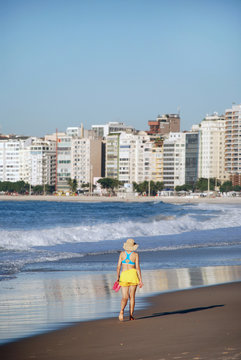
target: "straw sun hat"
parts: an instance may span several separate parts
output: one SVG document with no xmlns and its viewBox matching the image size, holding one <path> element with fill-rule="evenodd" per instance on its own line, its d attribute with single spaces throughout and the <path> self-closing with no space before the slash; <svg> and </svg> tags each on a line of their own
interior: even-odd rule
<svg viewBox="0 0 241 360">
<path fill-rule="evenodd" d="M 124 244 L 123 246 L 124 250 L 129 251 L 136 251 L 139 245 L 135 243 L 134 239 L 129 238 Z"/>
</svg>

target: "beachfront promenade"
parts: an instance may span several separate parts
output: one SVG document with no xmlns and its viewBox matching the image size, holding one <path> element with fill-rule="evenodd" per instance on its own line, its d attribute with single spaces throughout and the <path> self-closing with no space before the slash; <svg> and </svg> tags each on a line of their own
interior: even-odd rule
<svg viewBox="0 0 241 360">
<path fill-rule="evenodd" d="M 236 204 L 241 203 L 241 197 L 235 196 L 234 197 L 230 196 L 215 197 L 209 196 L 203 197 L 193 196 L 125 196 L 85 196 L 72 196 L 38 195 L 15 195 L 0 195 L 0 201 L 51 201 L 62 202 L 66 201 L 77 202 L 121 202 L 119 201 L 128 202 L 141 202 L 156 201 L 160 201 L 168 203 L 215 203 L 219 204 L 224 203 Z"/>
</svg>

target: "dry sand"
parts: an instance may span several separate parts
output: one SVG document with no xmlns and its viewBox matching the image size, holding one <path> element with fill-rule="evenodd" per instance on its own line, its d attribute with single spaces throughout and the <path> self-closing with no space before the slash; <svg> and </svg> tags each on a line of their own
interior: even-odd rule
<svg viewBox="0 0 241 360">
<path fill-rule="evenodd" d="M 147 309 L 138 311 L 136 315 L 136 320 L 120 322 L 116 319 L 108 319 L 82 323 L 49 333 L 0 346 L 0 360 L 46 359 L 91 360 L 130 359 L 134 360 L 195 359 L 224 360 L 241 359 L 241 282 L 227 284 L 162 294 L 149 299 L 150 305 Z"/>
<path fill-rule="evenodd" d="M 141 196 L 135 197 L 131 196 L 126 198 L 114 196 L 113 197 L 103 196 L 57 196 L 49 195 L 45 196 L 41 195 L 35 195 L 27 196 L 29 195 L 21 196 L 23 195 L 14 196 L 0 195 L 0 201 L 49 201 L 62 202 L 66 201 L 75 202 L 117 202 L 121 201 L 126 202 L 139 202 L 158 201 L 162 201 L 168 203 L 204 203 L 227 204 L 241 204 L 241 197 L 193 197 L 165 196 L 161 196 L 157 197 L 149 196 Z"/>
</svg>

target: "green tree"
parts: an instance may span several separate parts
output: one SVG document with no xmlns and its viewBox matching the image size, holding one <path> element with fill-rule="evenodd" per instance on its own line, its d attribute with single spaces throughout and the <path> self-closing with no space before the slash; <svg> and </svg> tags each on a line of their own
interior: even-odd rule
<svg viewBox="0 0 241 360">
<path fill-rule="evenodd" d="M 232 181 L 231 183 L 231 181 L 227 181 L 223 183 L 220 187 L 220 192 L 226 192 L 233 191 Z"/>
<path fill-rule="evenodd" d="M 180 186 L 176 186 L 175 189 L 177 192 L 180 191 L 191 191 L 193 188 L 193 186 L 189 184 L 184 184 Z"/>
<path fill-rule="evenodd" d="M 142 195 L 145 193 L 145 194 L 149 194 L 149 182 L 147 181 L 143 181 L 145 182 L 139 183 L 133 182 L 133 186 L 134 190 Z M 150 181 L 150 194 L 151 196 L 155 196 L 159 190 L 160 191 L 163 190 L 164 186 L 164 184 L 165 183 L 157 181 L 159 182 Z"/>
<path fill-rule="evenodd" d="M 90 184 L 88 183 L 82 183 L 81 186 L 81 188 L 89 188 L 90 186 Z"/>
<path fill-rule="evenodd" d="M 159 181 L 158 181 L 155 183 L 156 191 L 162 191 L 164 188 L 164 183 Z"/>
<path fill-rule="evenodd" d="M 208 179 L 206 178 L 199 178 L 194 187 L 198 190 L 202 192 L 208 190 Z M 209 179 L 210 183 L 210 190 L 215 190 L 215 185 L 220 186 L 220 181 L 215 179 L 216 178 L 211 178 Z"/>
<path fill-rule="evenodd" d="M 75 193 L 76 193 L 77 189 L 78 183 L 76 179 L 73 179 L 72 184 L 72 192 Z"/>
<path fill-rule="evenodd" d="M 44 189 L 43 185 L 37 185 L 32 188 L 32 192 L 37 195 L 43 194 L 43 187 Z"/>
<path fill-rule="evenodd" d="M 0 191 L 9 192 L 16 192 L 20 194 L 25 194 L 27 190 L 28 192 L 29 186 L 29 184 L 28 184 L 23 181 L 13 182 L 7 181 L 3 181 L 5 182 L 0 182 Z"/>
<path fill-rule="evenodd" d="M 67 182 L 71 191 L 74 193 L 76 193 L 78 184 L 76 179 L 73 179 L 73 180 L 70 178 L 68 178 Z"/>
<path fill-rule="evenodd" d="M 240 185 L 236 185 L 234 186 L 233 187 L 233 191 L 240 192 L 241 190 L 241 186 Z"/>
<path fill-rule="evenodd" d="M 23 194 L 26 193 L 26 192 L 29 188 L 29 184 L 24 182 L 25 181 L 19 181 L 14 183 L 15 185 L 14 184 L 15 188 L 15 191 L 19 193 L 19 194 Z"/>
<path fill-rule="evenodd" d="M 53 194 L 51 193 L 55 192 L 55 185 L 51 185 L 47 184 L 45 186 L 45 190 L 47 194 Z"/>
<path fill-rule="evenodd" d="M 114 189 L 118 188 L 120 184 L 121 186 L 123 183 L 116 179 L 108 178 L 102 178 L 97 181 L 99 184 L 100 182 L 100 184 L 102 188 L 107 190 L 108 191 L 112 191 L 110 192 L 114 193 Z"/>
</svg>

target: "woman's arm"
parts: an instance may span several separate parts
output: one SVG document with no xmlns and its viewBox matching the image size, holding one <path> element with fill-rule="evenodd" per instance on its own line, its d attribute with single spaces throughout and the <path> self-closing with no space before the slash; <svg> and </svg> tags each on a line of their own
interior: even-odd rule
<svg viewBox="0 0 241 360">
<path fill-rule="evenodd" d="M 122 253 L 121 251 L 119 258 L 117 266 L 117 281 L 119 281 L 120 273 L 122 262 Z"/>
<path fill-rule="evenodd" d="M 139 280 L 140 280 L 139 284 L 138 284 L 140 288 L 143 286 L 141 272 L 140 265 L 139 256 L 136 252 L 136 258 L 135 263 L 138 276 Z"/>
</svg>

